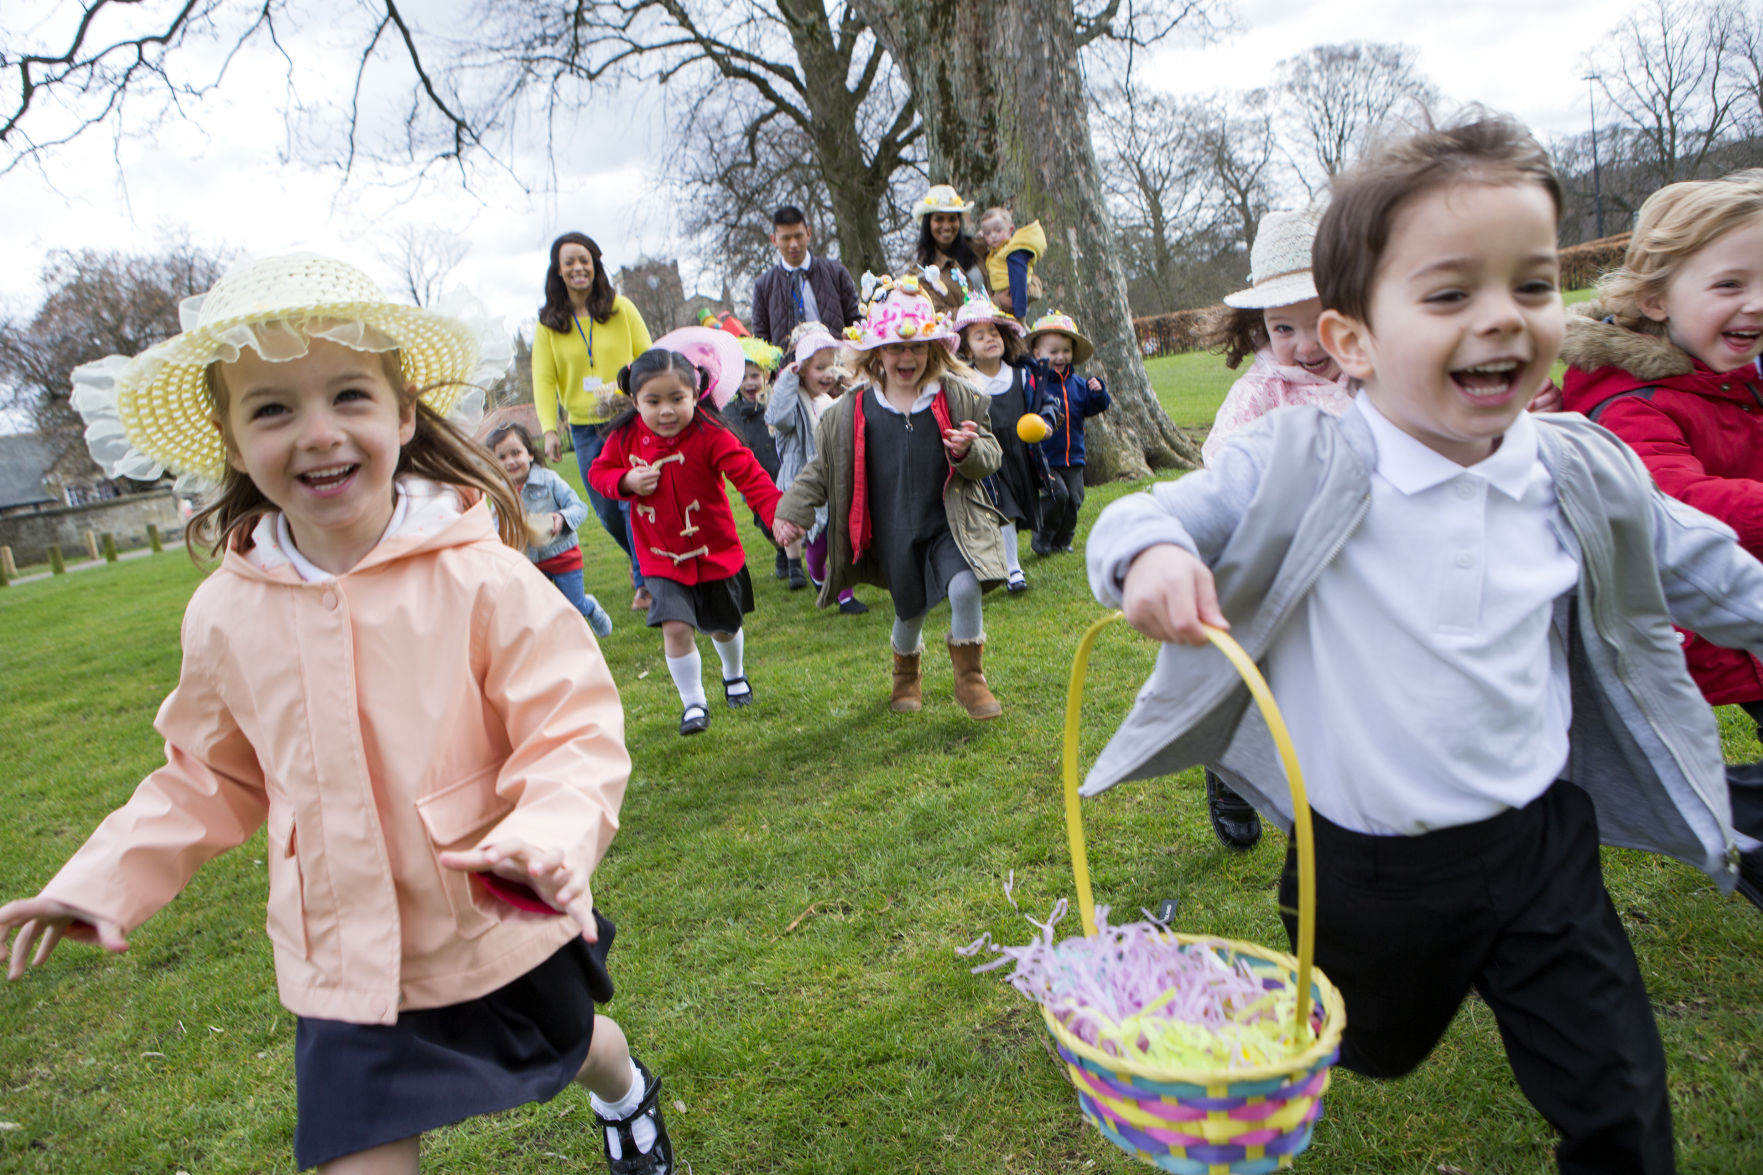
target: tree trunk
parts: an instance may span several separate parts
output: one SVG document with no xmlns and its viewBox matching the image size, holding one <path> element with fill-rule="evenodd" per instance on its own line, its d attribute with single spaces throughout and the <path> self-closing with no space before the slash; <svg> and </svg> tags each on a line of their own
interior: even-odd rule
<svg viewBox="0 0 1763 1175">
<path fill-rule="evenodd" d="M 1200 461 L 1197 444 L 1170 421 L 1155 398 L 1139 352 L 1112 229 L 1106 214 L 1089 132 L 1086 101 L 1078 66 L 1075 19 L 1071 0 L 1014 0 L 1007 4 L 949 3 L 945 0 L 862 0 L 858 9 L 903 70 L 926 131 L 931 180 L 952 183 L 966 196 L 987 204 L 1011 203 L 1019 224 L 1041 219 L 1050 245 L 1038 268 L 1048 293 L 1041 309 L 1062 309 L 1074 315 L 1097 352 L 1087 371 L 1107 380 L 1114 403 L 1108 412 L 1087 422 L 1088 482 L 1146 476 L 1155 468 L 1195 468 Z"/>
</svg>

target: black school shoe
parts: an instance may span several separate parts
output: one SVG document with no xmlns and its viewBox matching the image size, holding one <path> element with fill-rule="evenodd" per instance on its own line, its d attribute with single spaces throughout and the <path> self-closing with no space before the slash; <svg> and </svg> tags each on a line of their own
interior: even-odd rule
<svg viewBox="0 0 1763 1175">
<path fill-rule="evenodd" d="M 1206 770 L 1205 779 L 1208 812 L 1213 830 L 1223 846 L 1234 851 L 1245 851 L 1253 847 L 1261 838 L 1261 820 L 1255 809 L 1230 788 L 1212 771 Z"/>
<path fill-rule="evenodd" d="M 675 1170 L 673 1150 L 659 1101 L 660 1084 L 641 1061 L 632 1058 L 646 1087 L 640 1106 L 627 1117 L 615 1120 L 603 1118 L 596 1111 L 595 1115 L 611 1175 L 672 1175 Z M 638 1152 L 631 1127 L 634 1122 L 647 1115 L 651 1117 L 657 1133 L 654 1142 L 647 1152 Z M 622 1156 L 614 1160 L 606 1134 L 607 1129 L 616 1132 Z"/>
<path fill-rule="evenodd" d="M 754 694 L 750 684 L 745 676 L 740 676 L 732 679 L 724 679 L 723 683 L 726 703 L 729 708 L 739 708 L 751 705 L 754 700 Z M 731 688 L 738 685 L 746 685 L 747 689 L 739 693 L 731 692 Z"/>
<path fill-rule="evenodd" d="M 789 558 L 785 550 L 779 549 L 776 555 L 774 570 L 774 579 L 783 580 L 788 579 L 789 569 Z"/>
<path fill-rule="evenodd" d="M 869 607 L 853 596 L 848 599 L 839 601 L 838 609 L 841 614 L 850 615 L 858 615 L 865 614 L 870 611 Z"/>
<path fill-rule="evenodd" d="M 701 733 L 708 729 L 710 718 L 707 706 L 701 703 L 691 703 L 684 708 L 678 730 L 681 737 Z"/>
</svg>

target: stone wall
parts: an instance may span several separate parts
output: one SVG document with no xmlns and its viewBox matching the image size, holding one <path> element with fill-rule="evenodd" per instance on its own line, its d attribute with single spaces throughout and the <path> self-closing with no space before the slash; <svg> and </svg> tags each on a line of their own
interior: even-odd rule
<svg viewBox="0 0 1763 1175">
<path fill-rule="evenodd" d="M 25 565 L 47 561 L 49 544 L 59 543 L 70 561 L 85 558 L 85 532 L 111 533 L 120 549 L 147 545 L 147 524 L 156 524 L 167 541 L 181 534 L 183 524 L 172 491 L 162 490 L 78 506 L 57 508 L 33 513 L 0 516 L 0 545 L 11 546 L 16 564 Z"/>
</svg>

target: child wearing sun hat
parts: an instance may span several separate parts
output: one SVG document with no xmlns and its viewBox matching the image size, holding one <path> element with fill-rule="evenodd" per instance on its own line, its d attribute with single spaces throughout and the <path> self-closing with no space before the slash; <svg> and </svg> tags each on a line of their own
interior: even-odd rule
<svg viewBox="0 0 1763 1175">
<path fill-rule="evenodd" d="M 1052 474 L 1062 482 L 1067 492 L 1063 499 L 1051 495 L 1043 504 L 1041 528 L 1031 541 L 1031 548 L 1040 556 L 1070 551 L 1084 494 L 1084 472 L 1086 464 L 1085 418 L 1105 412 L 1112 402 L 1102 380 L 1077 374 L 1076 367 L 1092 358 L 1093 348 L 1069 315 L 1054 310 L 1036 320 L 1028 333 L 1027 342 L 1037 377 L 1044 387 L 1046 399 L 1058 416 L 1052 434 L 1040 444 Z"/>
</svg>

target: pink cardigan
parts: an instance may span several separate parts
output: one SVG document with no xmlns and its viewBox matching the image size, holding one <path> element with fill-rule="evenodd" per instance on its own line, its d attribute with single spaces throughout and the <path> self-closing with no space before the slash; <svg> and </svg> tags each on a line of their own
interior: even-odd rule
<svg viewBox="0 0 1763 1175">
<path fill-rule="evenodd" d="M 1295 365 L 1286 366 L 1275 364 L 1269 351 L 1258 352 L 1251 368 L 1234 383 L 1217 413 L 1212 429 L 1202 447 L 1203 464 L 1212 465 L 1230 435 L 1278 407 L 1313 404 L 1338 417 L 1351 403 L 1354 395 L 1344 374 L 1335 380 L 1324 380 Z"/>
<path fill-rule="evenodd" d="M 436 854 L 506 836 L 564 850 L 571 868 L 591 872 L 613 837 L 629 771 L 620 701 L 606 665 L 580 616 L 520 552 L 503 546 L 481 501 L 433 534 L 391 537 L 340 579 L 305 584 L 289 566 L 264 571 L 235 550 L 197 590 L 185 611 L 181 678 L 156 717 L 168 759 L 95 832 L 44 890 L 44 895 L 135 928 L 178 893 L 198 866 L 268 825 L 268 923 L 281 1001 L 297 1015 L 364 1023 L 394 1023 L 400 1011 L 449 1005 L 489 993 L 536 966 L 581 930 L 565 915 L 525 913 L 487 893 L 481 879 L 439 867 Z"/>
</svg>

